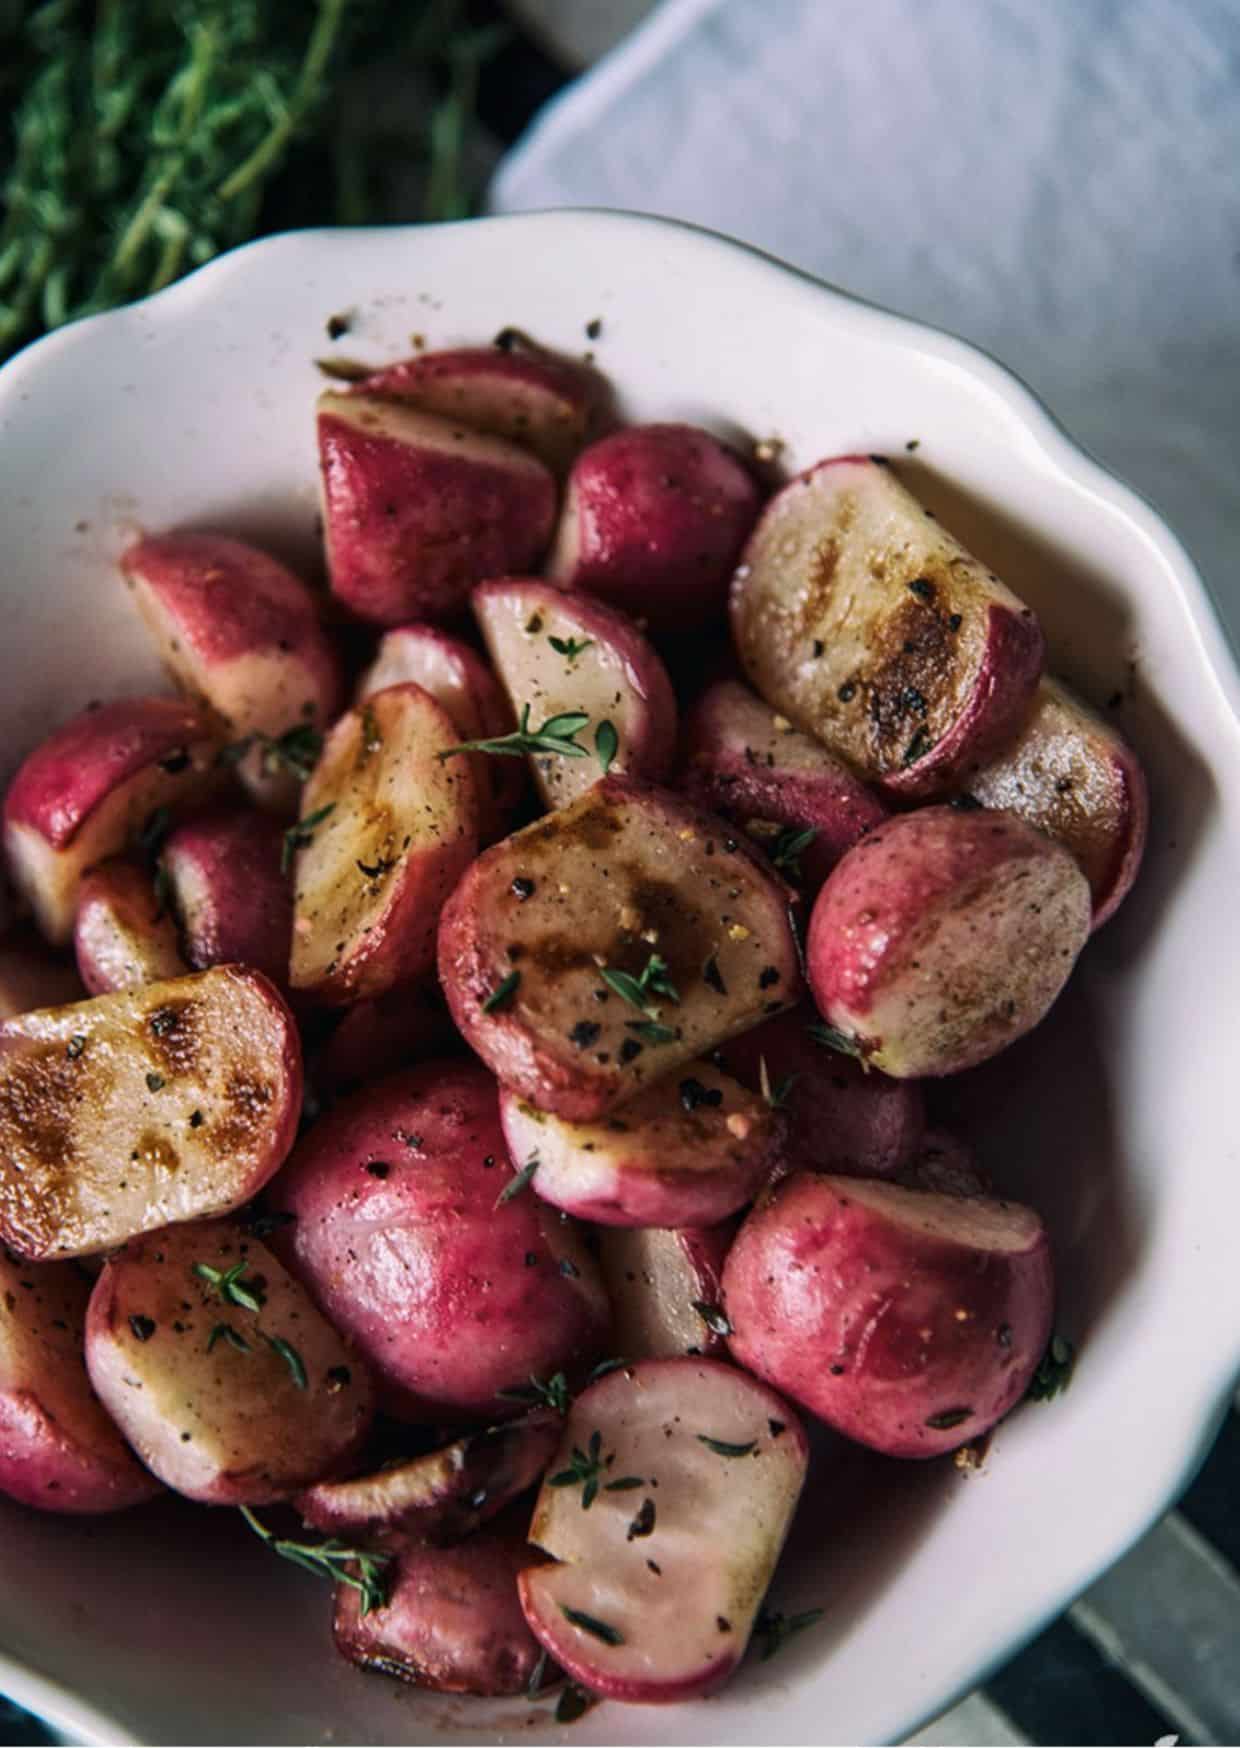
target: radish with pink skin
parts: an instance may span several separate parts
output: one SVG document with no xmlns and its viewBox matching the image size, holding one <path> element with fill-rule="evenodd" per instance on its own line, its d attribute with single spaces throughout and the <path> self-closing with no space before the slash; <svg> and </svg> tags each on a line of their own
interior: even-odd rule
<svg viewBox="0 0 1240 1748">
<path fill-rule="evenodd" d="M 74 950 L 81 979 L 92 996 L 141 988 L 152 982 L 183 976 L 191 969 L 182 953 L 175 917 L 156 888 L 154 877 L 147 869 L 125 858 L 112 858 L 87 872 L 80 884 L 74 932 Z"/>
<path fill-rule="evenodd" d="M 601 1228 L 598 1234 L 600 1265 L 612 1306 L 614 1346 L 629 1360 L 693 1355 L 727 1358 L 721 1330 L 725 1326 L 720 1308 L 722 1267 L 734 1232 L 734 1223 L 696 1228 Z"/>
<path fill-rule="evenodd" d="M 596 595 L 660 630 L 673 631 L 705 627 L 723 611 L 732 569 L 758 514 L 760 495 L 757 485 L 736 454 L 703 429 L 686 424 L 664 423 L 631 426 L 593 443 L 578 458 L 569 474 L 560 521 L 546 575 L 559 586 Z"/>
<path fill-rule="evenodd" d="M 507 1087 L 534 1106 L 573 1121 L 590 1121 L 796 999 L 800 988 L 797 948 L 787 917 L 791 893 L 744 841 L 672 793 L 629 778 L 607 777 L 571 803 L 483 853 L 465 874 L 442 912 L 439 934 L 439 977 L 459 1030 Z M 603 969 L 643 986 L 618 994 L 600 974 Z"/>
<path fill-rule="evenodd" d="M 341 1102 L 305 1135 L 268 1196 L 273 1208 L 296 1216 L 277 1240 L 326 1313 L 372 1362 L 386 1387 L 387 1407 L 411 1419 L 499 1418 L 513 1407 L 498 1394 L 588 1363 L 604 1341 L 608 1314 L 604 1289 L 577 1228 L 528 1192 L 504 1194 L 513 1184 L 500 1123 L 495 1082 L 473 1062 L 437 1062 L 392 1076 Z"/>
<path fill-rule="evenodd" d="M 779 1396 L 737 1368 L 706 1359 L 641 1361 L 603 1377 L 575 1399 L 558 1456 L 540 1493 L 529 1539 L 557 1562 L 521 1572 L 521 1604 L 535 1636 L 571 1677 L 599 1696 L 634 1703 L 673 1703 L 713 1691 L 733 1672 L 745 1651 L 757 1612 L 772 1576 L 804 1482 L 809 1448 L 797 1417 Z M 583 1510 L 585 1479 L 560 1482 L 593 1464 L 597 1493 Z"/>
<path fill-rule="evenodd" d="M 261 1505 L 288 1498 L 316 1479 L 349 1470 L 362 1448 L 373 1414 L 374 1390 L 366 1369 L 263 1242 L 229 1221 L 181 1226 L 136 1239 L 108 1260 L 91 1293 L 86 1332 L 86 1360 L 94 1389 L 149 1468 L 170 1488 L 206 1505 Z M 236 1281 L 236 1292 L 219 1285 L 224 1278 Z"/>
<path fill-rule="evenodd" d="M 584 595 L 565 591 L 536 579 L 506 578 L 480 584 L 472 593 L 471 606 L 515 712 L 527 711 L 533 728 L 565 712 L 583 712 L 591 719 L 577 735 L 584 757 L 533 753 L 529 765 L 546 806 L 559 807 L 576 798 L 608 771 L 659 781 L 670 771 L 676 746 L 676 704 L 669 677 L 655 649 L 626 615 Z"/>
<path fill-rule="evenodd" d="M 561 1434 L 560 1416 L 550 1409 L 539 1409 L 516 1420 L 470 1433 L 443 1448 L 354 1479 L 322 1482 L 298 1496 L 294 1504 L 306 1524 L 340 1538 L 383 1538 L 385 1545 L 393 1534 L 406 1534 L 424 1542 L 449 1543 L 463 1540 L 540 1480 L 558 1447 Z"/>
<path fill-rule="evenodd" d="M 428 1546 L 411 1537 L 391 1536 L 383 1546 L 391 1564 L 382 1574 L 389 1590 L 386 1602 L 367 1611 L 356 1587 L 338 1583 L 335 1593 L 334 1633 L 337 1649 L 350 1662 L 394 1676 L 428 1691 L 494 1697 L 525 1695 L 542 1652 L 526 1622 L 518 1599 L 517 1578 L 531 1560 L 520 1513 L 516 1513 L 454 1546 Z M 543 1669 L 544 1682 L 553 1684 L 557 1674 Z"/>
<path fill-rule="evenodd" d="M 982 1435 L 1021 1400 L 1047 1347 L 1053 1306 L 1053 1275 L 1047 1234 L 1036 1213 L 1012 1203 L 935 1194 L 868 1180 L 799 1173 L 785 1180 L 747 1217 L 724 1267 L 723 1304 L 734 1331 L 728 1341 L 734 1358 L 848 1437 L 893 1457 L 937 1457 Z"/>
<path fill-rule="evenodd" d="M 785 1116 L 788 1131 L 777 1175 L 803 1168 L 888 1178 L 913 1161 L 921 1142 L 925 1121 L 923 1093 L 916 1081 L 899 1081 L 874 1071 L 866 1071 L 857 1060 L 814 1038 L 813 1028 L 822 1026 L 816 1011 L 803 1006 L 791 1013 L 778 1015 L 721 1046 L 720 1058 L 725 1069 L 753 1091 L 761 1091 L 764 1082 Z"/>
<path fill-rule="evenodd" d="M 72 1264 L 30 1265 L 0 1253 L 0 1491 L 30 1507 L 64 1513 L 108 1512 L 139 1504 L 161 1492 L 160 1484 L 139 1463 L 91 1388 L 82 1353 L 90 1284 Z"/>
<path fill-rule="evenodd" d="M 557 475 L 565 473 L 581 446 L 604 384 L 588 367 L 539 348 L 489 346 L 427 352 L 381 368 L 361 379 L 351 392 L 405 402 L 419 410 L 508 441 L 530 451 Z"/>
<path fill-rule="evenodd" d="M 682 760 L 677 786 L 695 802 L 742 827 L 788 876 L 812 896 L 848 847 L 889 816 L 886 805 L 819 742 L 800 732 L 741 683 L 724 680 L 703 693 L 686 719 L 682 743 Z"/>
<path fill-rule="evenodd" d="M 552 535 L 556 504 L 555 480 L 543 464 L 517 446 L 391 400 L 328 392 L 318 399 L 318 434 L 327 553 L 333 593 L 361 619 L 385 626 L 412 619 L 449 617 L 465 608 L 470 586 L 486 577 L 531 569 Z"/>
<path fill-rule="evenodd" d="M 504 736 L 517 725 L 503 688 L 486 662 L 468 643 L 432 625 L 412 624 L 394 628 L 383 635 L 374 660 L 358 682 L 356 697 L 358 705 L 386 687 L 415 682 L 443 708 L 463 741 Z M 503 835 L 526 784 L 521 761 L 478 754 L 469 760 L 478 800 L 480 840 L 488 843 Z"/>
<path fill-rule="evenodd" d="M 592 1122 L 573 1122 L 539 1110 L 506 1088 L 500 1091 L 500 1111 L 509 1152 L 515 1162 L 538 1158 L 532 1187 L 542 1199 L 569 1213 L 605 1226 L 685 1227 L 714 1225 L 749 1201 L 782 1157 L 785 1122 L 767 1103 L 706 1061 L 694 1061 L 640 1092 L 618 1110 Z"/>
<path fill-rule="evenodd" d="M 1090 883 L 1094 905 L 1093 925 L 1096 929 L 1114 913 L 1137 877 L 1146 843 L 1149 809 L 1147 783 L 1136 754 L 1119 733 L 1058 681 L 1044 678 L 1031 712 L 1016 738 L 997 757 L 967 779 L 970 795 L 988 807 L 1006 810 L 1042 830 L 1073 853 Z"/>
<path fill-rule="evenodd" d="M 274 1173 L 290 1148 L 301 1111 L 302 1069 L 298 1035 L 290 1012 L 274 987 L 258 973 L 233 965 L 53 1009 L 38 1010 L 0 1024 L 0 1243 L 34 1261 L 104 1252 L 144 1231 L 231 1211 L 253 1197 Z"/>
<path fill-rule="evenodd" d="M 746 547 L 731 590 L 733 638 L 751 683 L 773 708 L 894 796 L 915 800 L 942 794 L 967 777 L 1019 730 L 1042 674 L 1043 638 L 1033 612 L 937 523 L 878 457 L 850 456 L 821 462 L 783 488 L 768 505 Z"/>
<path fill-rule="evenodd" d="M 381 994 L 422 977 L 433 966 L 438 912 L 477 852 L 476 800 L 470 771 L 461 759 L 440 759 L 460 738 L 442 708 L 416 684 L 386 688 L 343 716 L 333 728 L 303 794 L 301 819 L 289 844 L 297 843 L 294 865 L 294 918 L 289 980 L 292 988 L 328 1005 L 344 1005 Z"/>
<path fill-rule="evenodd" d="M 244 964 L 262 972 L 280 987 L 287 983 L 292 926 L 292 896 L 288 877 L 281 867 L 283 834 L 277 822 L 252 810 L 215 811 L 179 826 L 165 841 L 161 859 L 181 926 L 186 953 L 195 970 L 226 963 Z"/>
<path fill-rule="evenodd" d="M 54 956 L 43 941 L 32 932 L 24 929 L 11 932 L 0 940 L 0 1021 L 11 1019 L 34 1009 L 58 1006 L 81 1000 L 87 993 L 72 963 Z"/>
<path fill-rule="evenodd" d="M 281 811 L 293 810 L 299 774 L 314 757 L 299 749 L 295 772 L 268 743 L 296 730 L 321 731 L 331 722 L 343 702 L 340 660 L 322 626 L 314 594 L 291 570 L 267 553 L 247 543 L 218 534 L 175 532 L 140 539 L 121 556 L 121 570 L 172 678 L 191 696 L 202 699 L 218 713 L 234 743 L 254 735 L 260 739 L 237 764 L 238 774 L 259 804 Z"/>
<path fill-rule="evenodd" d="M 179 816 L 205 800 L 221 783 L 219 725 L 208 713 L 189 701 L 160 697 L 123 699 L 82 712 L 52 734 L 27 756 L 9 787 L 4 804 L 4 843 L 13 884 L 33 909 L 41 930 L 54 945 L 68 943 L 73 931 L 80 880 L 87 868 L 126 849 L 161 808 Z"/>
<path fill-rule="evenodd" d="M 1041 1021 L 1066 983 L 1091 927 L 1089 884 L 1068 851 L 1012 815 L 929 807 L 892 820 L 863 839 L 838 865 L 820 892 L 811 918 L 806 947 L 810 987 L 821 1014 L 874 1066 L 899 1079 L 957 1073 L 996 1054 Z"/>
</svg>

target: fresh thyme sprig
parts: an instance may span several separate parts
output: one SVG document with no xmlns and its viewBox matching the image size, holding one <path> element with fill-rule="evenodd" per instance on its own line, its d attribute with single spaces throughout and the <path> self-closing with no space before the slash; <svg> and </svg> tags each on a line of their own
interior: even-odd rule
<svg viewBox="0 0 1240 1748">
<path fill-rule="evenodd" d="M 648 1017 L 658 1018 L 658 1009 L 651 1001 L 651 996 L 659 996 L 677 1004 L 680 1000 L 679 993 L 670 980 L 668 962 L 653 951 L 640 975 L 635 977 L 628 973 L 604 966 L 600 968 L 600 975 L 604 983 L 617 995 Z"/>
<path fill-rule="evenodd" d="M 349 1546 L 334 1538 L 317 1543 L 300 1542 L 277 1536 L 264 1525 L 249 1507 L 240 1506 L 241 1515 L 254 1533 L 278 1555 L 312 1573 L 349 1586 L 358 1591 L 361 1598 L 361 1613 L 365 1615 L 386 1605 L 390 1593 L 392 1556 Z"/>
<path fill-rule="evenodd" d="M 550 717 L 539 729 L 531 730 L 529 726 L 530 704 L 523 705 L 518 729 L 504 736 L 463 742 L 440 751 L 437 756 L 440 761 L 461 753 L 479 752 L 501 756 L 519 757 L 539 753 L 575 758 L 588 757 L 587 749 L 577 744 L 575 737 L 590 721 L 588 714 L 580 711 L 563 712 Z"/>
</svg>

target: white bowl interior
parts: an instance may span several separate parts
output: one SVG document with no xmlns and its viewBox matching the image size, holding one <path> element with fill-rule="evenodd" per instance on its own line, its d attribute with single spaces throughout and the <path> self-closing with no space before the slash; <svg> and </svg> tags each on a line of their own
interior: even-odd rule
<svg viewBox="0 0 1240 1748">
<path fill-rule="evenodd" d="M 825 1621 L 707 1703 L 659 1710 L 604 1706 L 574 1728 L 575 1740 L 618 1743 L 851 1742 L 894 1738 L 950 1700 L 1121 1553 L 1188 1478 L 1236 1365 L 1240 1282 L 1230 1238 L 1240 1212 L 1229 1082 L 1238 967 L 1233 874 L 1240 861 L 1238 690 L 1222 640 L 1185 556 L 1151 511 L 1079 453 L 1010 376 L 960 343 L 867 308 L 705 233 L 617 215 L 563 213 L 425 229 L 301 234 L 243 249 L 148 304 L 62 332 L 0 373 L 1 774 L 52 724 L 90 699 L 160 684 L 156 664 L 117 581 L 113 557 L 134 529 L 186 523 L 248 534 L 305 563 L 315 555 L 314 359 L 329 353 L 378 361 L 408 353 L 415 332 L 430 345 L 485 340 L 510 323 L 571 352 L 593 347 L 628 416 L 696 419 L 727 434 L 782 438 L 790 470 L 836 451 L 889 452 L 915 490 L 1040 612 L 1056 667 L 1100 703 L 1121 692 L 1120 718 L 1152 775 L 1154 829 L 1137 892 L 1093 944 L 1052 1021 L 970 1087 L 971 1123 L 999 1185 L 1036 1203 L 1051 1223 L 1063 1285 L 1060 1324 L 1083 1348 L 1077 1379 L 1064 1399 L 1023 1409 L 998 1433 L 981 1474 L 875 1460 L 824 1441 L 775 1597 L 782 1607 L 825 1606 Z M 563 1740 L 546 1707 L 442 1699 L 350 1670 L 331 1653 L 327 1589 L 269 1557 L 234 1516 L 163 1505 L 109 1521 L 63 1522 L 0 1506 L 0 1685 L 86 1739 L 200 1742 Z M 351 318 L 349 336 L 331 346 L 324 323 L 337 312 Z"/>
</svg>

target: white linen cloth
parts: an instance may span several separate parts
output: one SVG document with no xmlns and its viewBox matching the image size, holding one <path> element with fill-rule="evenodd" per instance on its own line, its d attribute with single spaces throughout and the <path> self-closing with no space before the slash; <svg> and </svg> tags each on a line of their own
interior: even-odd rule
<svg viewBox="0 0 1240 1748">
<path fill-rule="evenodd" d="M 990 349 L 1039 392 L 1073 435 L 1162 509 L 1198 561 L 1240 646 L 1240 0 L 666 0 L 643 26 L 545 112 L 499 168 L 490 199 L 496 212 L 570 205 L 628 208 L 693 220 L 751 242 L 881 304 L 940 325 Z"/>
</svg>

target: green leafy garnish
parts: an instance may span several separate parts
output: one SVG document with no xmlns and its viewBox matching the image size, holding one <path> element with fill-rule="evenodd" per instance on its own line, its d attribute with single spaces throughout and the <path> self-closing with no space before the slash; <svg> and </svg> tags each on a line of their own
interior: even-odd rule
<svg viewBox="0 0 1240 1748">
<path fill-rule="evenodd" d="M 561 1612 L 570 1623 L 610 1646 L 619 1646 L 625 1642 L 623 1634 L 612 1625 L 577 1609 L 561 1604 Z"/>
<path fill-rule="evenodd" d="M 335 803 L 328 803 L 293 824 L 283 834 L 281 861 L 281 871 L 287 873 L 297 850 L 312 843 L 315 829 L 334 812 Z"/>
<path fill-rule="evenodd" d="M 260 1311 L 265 1303 L 265 1293 L 260 1282 L 256 1278 L 244 1279 L 247 1264 L 243 1259 L 226 1270 L 218 1269 L 204 1262 L 193 1262 L 191 1273 L 215 1288 L 222 1303 L 247 1309 L 254 1312 Z"/>
<path fill-rule="evenodd" d="M 749 1455 L 756 1449 L 757 1441 L 753 1440 L 743 1443 L 734 1443 L 714 1438 L 708 1435 L 697 1434 L 698 1441 L 717 1454 L 727 1458 L 740 1458 Z"/>
<path fill-rule="evenodd" d="M 497 1011 L 508 1003 L 520 985 L 521 975 L 520 970 L 514 970 L 505 976 L 481 1005 L 481 1011 L 487 1014 Z"/>
<path fill-rule="evenodd" d="M 600 970 L 601 979 L 611 990 L 632 1006 L 648 1016 L 657 1016 L 658 1008 L 651 1001 L 651 996 L 659 996 L 676 1003 L 680 1001 L 679 993 L 668 977 L 669 965 L 658 953 L 652 952 L 640 976 L 634 978 L 631 974 L 604 966 Z"/>
<path fill-rule="evenodd" d="M 526 1697 L 533 1702 L 542 1696 L 544 1682 L 548 1661 L 548 1653 L 544 1648 L 540 1653 L 532 1671 L 526 1687 Z"/>
<path fill-rule="evenodd" d="M 323 735 L 308 723 L 298 724 L 276 737 L 257 731 L 222 748 L 218 756 L 221 762 L 237 765 L 255 745 L 261 748 L 260 767 L 264 775 L 276 775 L 286 770 L 303 783 L 307 781 L 321 753 L 323 741 Z"/>
<path fill-rule="evenodd" d="M 595 752 L 604 775 L 608 774 L 617 754 L 619 746 L 618 735 L 613 723 L 609 719 L 605 719 L 597 725 L 594 738 Z"/>
<path fill-rule="evenodd" d="M 304 1392 L 308 1387 L 308 1379 L 304 1363 L 298 1351 L 284 1337 L 264 1335 L 263 1339 L 267 1342 L 268 1346 L 282 1358 L 287 1366 L 297 1389 Z"/>
<path fill-rule="evenodd" d="M 575 1683 L 569 1682 L 562 1692 L 554 1713 L 555 1721 L 559 1723 L 570 1723 L 576 1721 L 598 1703 L 598 1697 Z"/>
<path fill-rule="evenodd" d="M 563 1416 L 567 1415 L 571 1399 L 566 1376 L 563 1372 L 557 1372 L 544 1381 L 531 1374 L 527 1385 L 496 1391 L 501 1399 L 531 1406 L 544 1406 Z"/>
<path fill-rule="evenodd" d="M 553 650 L 565 657 L 571 662 L 576 660 L 584 650 L 593 645 L 594 640 L 589 638 L 582 639 L 562 638 L 549 634 L 548 641 Z"/>
<path fill-rule="evenodd" d="M 626 1028 L 643 1041 L 655 1045 L 675 1041 L 680 1035 L 678 1030 L 652 1020 L 641 1022 L 626 1022 Z"/>
<path fill-rule="evenodd" d="M 785 1108 L 793 1086 L 800 1077 L 797 1073 L 788 1074 L 782 1081 L 773 1084 L 770 1078 L 765 1056 L 761 1055 L 759 1061 L 759 1090 L 766 1104 L 773 1109 Z"/>
<path fill-rule="evenodd" d="M 207 1344 L 207 1351 L 211 1352 L 220 1340 L 224 1340 L 237 1351 L 247 1353 L 251 1351 L 250 1345 L 240 1333 L 229 1323 L 221 1322 L 214 1325 L 210 1333 Z"/>
<path fill-rule="evenodd" d="M 1072 1377 L 1077 1357 L 1074 1344 L 1060 1334 L 1054 1334 L 1034 1374 L 1026 1393 L 1030 1400 L 1048 1400 L 1067 1389 Z"/>
<path fill-rule="evenodd" d="M 362 1615 L 387 1605 L 392 1575 L 388 1571 L 393 1556 L 348 1546 L 334 1537 L 318 1543 L 300 1542 L 279 1537 L 265 1527 L 249 1507 L 241 1506 L 239 1511 L 251 1529 L 279 1556 L 317 1575 L 351 1587 L 360 1593 Z"/>
<path fill-rule="evenodd" d="M 463 742 L 441 751 L 436 755 L 440 761 L 461 753 L 475 752 L 518 757 L 537 753 L 552 754 L 564 757 L 581 758 L 588 756 L 585 748 L 576 743 L 575 737 L 589 722 L 589 714 L 582 712 L 563 712 L 548 718 L 539 729 L 531 730 L 529 726 L 530 705 L 523 704 L 519 728 L 506 736 Z"/>
<path fill-rule="evenodd" d="M 858 1041 L 836 1028 L 826 1024 L 812 1024 L 806 1028 L 808 1035 L 816 1042 L 839 1053 L 865 1063 L 865 1051 Z"/>
<path fill-rule="evenodd" d="M 733 1333 L 733 1327 L 722 1307 L 714 1303 L 703 1301 L 692 1301 L 693 1307 L 712 1332 L 720 1336 L 725 1337 Z"/>
<path fill-rule="evenodd" d="M 789 1638 L 815 1623 L 823 1617 L 824 1611 L 820 1606 L 792 1616 L 786 1616 L 781 1612 L 762 1609 L 754 1626 L 754 1636 L 763 1642 L 761 1660 L 766 1661 L 778 1653 Z"/>
<path fill-rule="evenodd" d="M 646 1485 L 644 1478 L 631 1476 L 605 1481 L 601 1478 L 614 1458 L 614 1452 L 604 1458 L 601 1447 L 601 1434 L 596 1430 L 589 1436 L 587 1452 L 574 1445 L 570 1456 L 569 1467 L 550 1477 L 547 1484 L 554 1488 L 582 1486 L 582 1510 L 588 1510 L 601 1490 L 618 1493 Z"/>
<path fill-rule="evenodd" d="M 799 831 L 791 826 L 781 831 L 772 843 L 768 852 L 773 866 L 787 873 L 793 880 L 801 878 L 800 855 L 812 845 L 818 835 L 817 828 L 809 828 Z"/>
<path fill-rule="evenodd" d="M 503 1188 L 498 1195 L 494 1204 L 495 1210 L 504 1205 L 526 1190 L 532 1182 L 539 1165 L 539 1156 L 535 1153 Z"/>
</svg>

